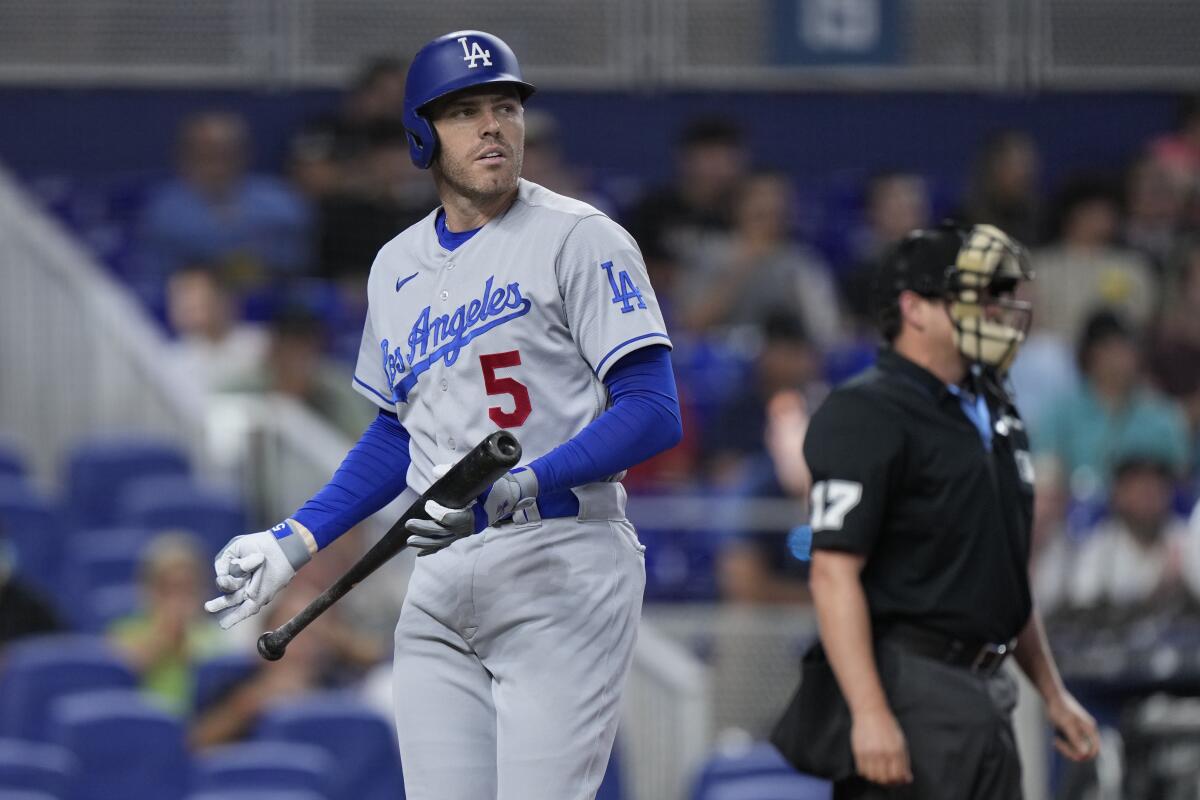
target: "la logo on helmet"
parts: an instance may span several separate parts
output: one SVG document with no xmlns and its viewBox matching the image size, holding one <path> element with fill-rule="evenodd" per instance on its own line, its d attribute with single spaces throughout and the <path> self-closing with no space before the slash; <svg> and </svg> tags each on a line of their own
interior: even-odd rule
<svg viewBox="0 0 1200 800">
<path fill-rule="evenodd" d="M 481 60 L 484 66 L 492 66 L 492 62 L 490 56 L 490 50 L 484 50 L 477 40 L 470 43 L 470 47 L 468 47 L 468 37 L 464 36 L 456 39 L 462 46 L 464 53 L 463 61 L 468 62 L 468 68 L 473 69 L 479 66 L 478 61 Z"/>
</svg>

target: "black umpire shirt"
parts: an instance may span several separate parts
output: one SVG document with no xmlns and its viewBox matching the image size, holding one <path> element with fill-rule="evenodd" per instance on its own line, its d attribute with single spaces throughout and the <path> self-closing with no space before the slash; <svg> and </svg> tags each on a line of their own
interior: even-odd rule
<svg viewBox="0 0 1200 800">
<path fill-rule="evenodd" d="M 991 452 L 958 400 L 937 377 L 886 347 L 875 366 L 831 394 L 812 419 L 803 449 L 813 477 L 812 504 L 813 548 L 851 552 L 867 557 L 861 577 L 876 635 L 895 622 L 906 622 L 965 640 L 1007 642 L 1022 630 L 1032 609 L 1027 570 L 1033 507 L 1033 472 L 1025 429 L 1012 403 L 997 390 L 985 390 L 993 430 Z"/>
</svg>

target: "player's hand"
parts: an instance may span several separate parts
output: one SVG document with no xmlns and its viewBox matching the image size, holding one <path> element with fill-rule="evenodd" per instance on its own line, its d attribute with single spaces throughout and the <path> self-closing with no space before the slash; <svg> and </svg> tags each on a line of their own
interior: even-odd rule
<svg viewBox="0 0 1200 800">
<path fill-rule="evenodd" d="M 225 593 L 205 603 L 205 610 L 215 614 L 221 627 L 227 629 L 256 613 L 269 603 L 278 592 L 288 584 L 298 569 L 310 560 L 315 546 L 310 547 L 299 532 L 287 523 L 281 523 L 270 530 L 236 537 L 225 546 L 214 562 L 217 586 Z"/>
<path fill-rule="evenodd" d="M 1076 701 L 1072 695 L 1064 691 L 1056 698 L 1047 704 L 1047 715 L 1056 732 L 1054 744 L 1057 750 L 1067 758 L 1073 761 L 1083 761 L 1095 758 L 1099 751 L 1100 740 L 1096 722 L 1088 712 Z"/>
<path fill-rule="evenodd" d="M 857 773 L 868 781 L 887 786 L 911 783 L 913 779 L 905 736 L 892 712 L 886 708 L 876 711 L 854 715 L 851 731 L 851 742 Z"/>
<path fill-rule="evenodd" d="M 526 468 L 519 468 L 505 474 L 480 496 L 479 500 L 461 509 L 448 508 L 432 500 L 426 502 L 425 509 L 431 520 L 410 520 L 405 526 L 411 535 L 407 544 L 419 550 L 419 556 L 429 555 L 439 551 L 461 538 L 475 534 L 499 521 L 509 518 L 518 510 L 529 507 L 536 501 L 537 479 L 533 471 Z M 433 472 L 435 480 L 445 475 L 452 465 L 442 464 L 434 467 Z"/>
</svg>

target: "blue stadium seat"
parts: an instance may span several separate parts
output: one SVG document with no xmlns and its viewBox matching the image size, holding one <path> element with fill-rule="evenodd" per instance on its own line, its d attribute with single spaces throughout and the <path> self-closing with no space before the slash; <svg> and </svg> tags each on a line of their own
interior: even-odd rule
<svg viewBox="0 0 1200 800">
<path fill-rule="evenodd" d="M 830 783 L 808 776 L 794 773 L 789 775 L 769 775 L 741 778 L 713 786 L 706 794 L 697 797 L 697 800 L 830 800 L 832 796 L 832 787 Z"/>
<path fill-rule="evenodd" d="M 28 472 L 26 462 L 16 446 L 6 441 L 0 441 L 0 478 L 25 478 Z"/>
<path fill-rule="evenodd" d="M 80 629 L 87 633 L 101 634 L 106 632 L 113 623 L 138 611 L 142 604 L 143 597 L 141 587 L 135 583 L 126 583 L 99 587 L 86 595 L 85 607 L 79 621 Z"/>
<path fill-rule="evenodd" d="M 194 688 L 191 708 L 195 711 L 202 711 L 224 696 L 232 687 L 253 675 L 262 663 L 258 656 L 243 652 L 236 652 L 213 657 L 197 663 L 194 672 Z"/>
<path fill-rule="evenodd" d="M 63 800 L 63 796 L 38 791 L 18 789 L 7 789 L 0 786 L 0 800 Z"/>
<path fill-rule="evenodd" d="M 264 713 L 255 735 L 257 739 L 295 742 L 325 747 L 333 754 L 341 773 L 339 795 L 333 800 L 404 800 L 401 768 L 392 725 L 372 710 L 365 707 L 351 695 L 335 692 L 316 694 L 288 705 L 275 707 Z"/>
<path fill-rule="evenodd" d="M 310 791 L 298 790 L 224 790 L 215 792 L 204 792 L 188 795 L 187 800 L 330 800 L 325 796 Z"/>
<path fill-rule="evenodd" d="M 605 774 L 594 800 L 624 800 L 624 779 L 620 755 L 620 742 L 618 739 L 612 750 Z"/>
<path fill-rule="evenodd" d="M 255 741 L 228 745 L 207 751 L 195 760 L 192 783 L 193 792 L 218 792 L 232 788 L 240 790 L 258 789 L 265 790 L 305 790 L 331 797 L 330 788 L 335 779 L 336 765 L 328 751 L 320 747 L 289 742 Z"/>
<path fill-rule="evenodd" d="M 213 556 L 233 537 L 246 532 L 246 513 L 241 501 L 228 492 L 198 484 L 185 477 L 161 477 L 137 480 L 130 483 L 123 493 L 120 502 L 120 519 L 125 524 L 140 526 L 159 531 L 167 529 L 185 530 L 194 534 L 201 540 L 207 554 Z"/>
<path fill-rule="evenodd" d="M 56 596 L 65 531 L 65 525 L 59 509 L 22 478 L 0 476 L 0 539 L 11 542 L 15 552 L 17 574 L 50 596 Z"/>
<path fill-rule="evenodd" d="M 718 592 L 715 569 L 716 556 L 721 538 L 717 533 L 706 531 L 678 531 L 639 527 L 638 534 L 641 541 L 646 547 L 646 583 L 645 598 L 649 601 L 697 602 L 716 600 Z"/>
<path fill-rule="evenodd" d="M 54 700 L 71 693 L 110 688 L 122 689 L 136 687 L 137 677 L 101 637 L 70 634 L 55 634 L 18 641 L 8 647 L 0 676 L 0 736 L 40 741 L 49 740 L 49 711 Z"/>
<path fill-rule="evenodd" d="M 730 784 L 741 783 L 759 779 L 800 777 L 773 746 L 764 741 L 733 747 L 723 748 L 709 758 L 702 768 L 696 780 L 692 796 L 694 800 L 712 800 L 715 789 Z M 747 799 L 753 795 L 744 795 Z"/>
<path fill-rule="evenodd" d="M 115 798 L 154 798 L 158 800 L 178 800 L 187 792 L 190 767 L 182 723 L 168 713 L 153 706 L 137 690 L 103 690 L 69 695 L 56 700 L 51 707 L 50 739 L 71 751 L 79 761 L 81 780 L 77 781 L 70 800 L 111 800 Z"/>
<path fill-rule="evenodd" d="M 190 474 L 189 462 L 184 452 L 173 443 L 135 438 L 123 439 L 109 439 L 84 443 L 74 449 L 67 462 L 67 497 L 72 512 L 82 525 L 95 526 L 111 525 L 116 521 L 118 512 L 117 501 L 126 486 L 133 481 L 150 476 L 184 476 Z"/>
<path fill-rule="evenodd" d="M 69 791 L 78 769 L 78 764 L 70 752 L 56 745 L 13 739 L 0 739 L 0 788 L 41 792 L 57 797 L 65 797 Z"/>
<path fill-rule="evenodd" d="M 73 536 L 64 552 L 61 585 L 66 597 L 79 598 L 89 597 L 95 591 L 107 587 L 134 583 L 146 539 L 139 531 L 124 532 L 119 530 L 111 534 L 100 532 L 91 532 L 86 536 Z M 81 623 L 87 615 L 84 608 L 79 608 L 75 610 L 75 619 Z"/>
</svg>

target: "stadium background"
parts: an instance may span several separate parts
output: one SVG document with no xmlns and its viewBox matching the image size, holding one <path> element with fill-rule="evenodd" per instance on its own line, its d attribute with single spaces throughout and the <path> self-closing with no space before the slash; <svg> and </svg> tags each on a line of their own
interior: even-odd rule
<svg viewBox="0 0 1200 800">
<path fill-rule="evenodd" d="M 1048 296 L 1016 375 L 1041 452 L 1036 583 L 1066 676 L 1107 730 L 1095 773 L 1069 771 L 1051 755 L 1035 698 L 1025 697 L 1018 713 L 1028 797 L 1195 797 L 1200 788 L 1200 711 L 1192 700 L 1200 673 L 1200 526 L 1196 520 L 1200 251 L 1196 248 L 1200 7 L 1191 2 L 1092 0 L 760 0 L 540 0 L 422 5 L 359 0 L 4 1 L 0 3 L 0 518 L 7 576 L 0 611 L 0 798 L 235 797 L 213 786 L 276 787 L 275 798 L 395 796 L 385 658 L 409 563 L 401 558 L 354 593 L 307 648 L 268 668 L 248 656 L 253 630 L 223 642 L 187 613 L 208 589 L 197 585 L 188 540 L 206 557 L 230 535 L 277 522 L 326 478 L 351 440 L 356 413 L 339 399 L 362 319 L 355 288 L 366 263 L 328 260 L 325 231 L 369 214 L 404 220 L 427 178 L 395 165 L 395 131 L 384 121 L 343 150 L 329 149 L 330 118 L 349 117 L 355 79 L 373 58 L 403 59 L 431 35 L 468 26 L 491 30 L 512 43 L 533 83 L 543 173 L 601 203 L 643 239 L 669 310 L 689 435 L 675 455 L 633 475 L 631 513 L 649 547 L 647 607 L 615 760 L 602 796 L 646 800 L 823 797 L 820 784 L 798 785 L 757 745 L 786 698 L 814 623 L 788 537 L 805 512 L 770 444 L 794 445 L 822 392 L 871 360 L 872 342 L 855 304 L 855 271 L 878 251 L 888 215 L 935 220 L 947 212 L 1023 224 Z M 284 194 L 288 226 L 200 260 L 157 249 L 152 210 L 175 176 L 181 124 L 203 112 L 231 113 L 244 121 L 252 172 Z M 737 284 L 737 251 L 759 246 L 774 254 L 772 279 L 839 297 L 833 322 L 799 298 L 776 308 L 713 311 L 704 300 Z M 393 506 L 346 538 L 286 598 L 292 608 L 331 579 L 399 513 Z M 685 163 L 723 182 L 709 213 L 663 214 Z M 1012 205 L 981 202 L 980 162 L 1004 142 L 1019 191 Z M 214 308 L 225 291 L 242 321 L 216 345 L 171 302 Z M 1086 404 L 1088 387 L 1124 376 L 1132 414 L 1106 416 Z M 328 166 L 350 185 L 300 190 L 300 167 Z M 138 635 L 174 626 L 178 650 L 146 655 Z M 1108 424 L 1100 457 L 1079 428 L 1071 417 Z M 1073 377 L 1083 327 L 1096 375 Z M 15 640 L 54 626 L 71 638 Z M 273 258 L 278 243 L 300 244 L 297 258 Z M 213 383 L 241 365 L 235 392 Z M 1084 322 L 1099 300 L 1117 312 Z M 25 586 L 51 605 L 44 620 Z M 322 380 L 315 387 L 267 361 Z M 765 401 L 783 391 L 768 428 Z"/>
</svg>

